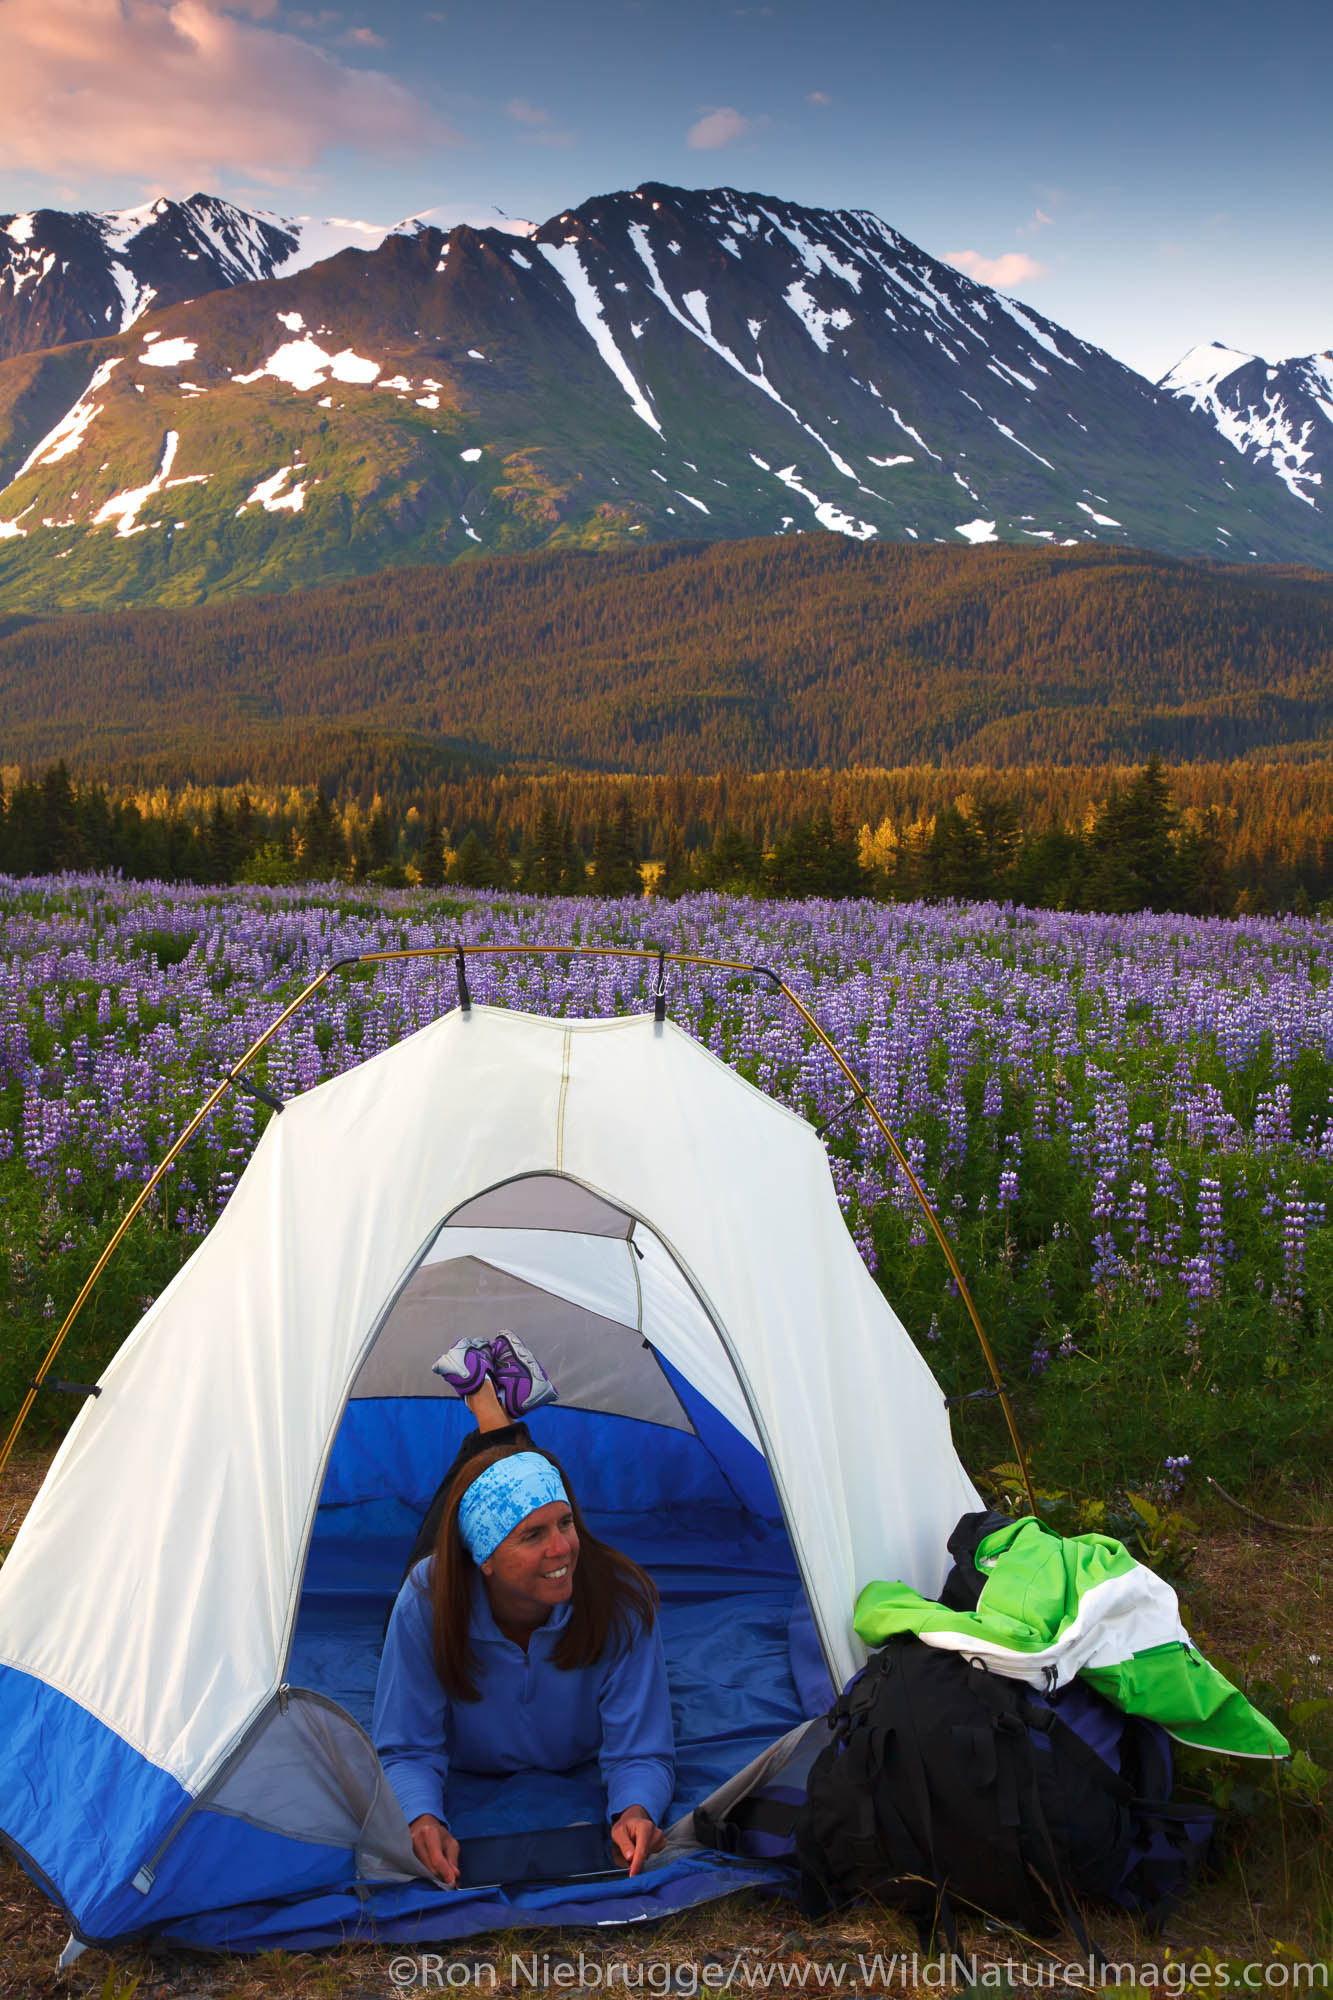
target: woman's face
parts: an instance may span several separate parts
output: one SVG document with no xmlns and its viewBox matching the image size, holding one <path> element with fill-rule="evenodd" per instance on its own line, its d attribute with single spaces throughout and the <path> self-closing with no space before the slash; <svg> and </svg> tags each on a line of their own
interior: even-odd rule
<svg viewBox="0 0 1333 2000">
<path fill-rule="evenodd" d="M 541 1623 L 553 1608 L 569 1600 L 580 1546 L 568 1502 L 555 1500 L 527 1515 L 481 1565 L 495 1614 L 523 1623 Z"/>
</svg>

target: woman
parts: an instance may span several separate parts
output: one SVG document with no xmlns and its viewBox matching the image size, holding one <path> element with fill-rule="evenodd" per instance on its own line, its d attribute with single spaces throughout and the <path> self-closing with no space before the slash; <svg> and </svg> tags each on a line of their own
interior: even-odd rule
<svg viewBox="0 0 1333 2000">
<path fill-rule="evenodd" d="M 615 1849 L 633 1876 L 665 1839 L 659 1828 L 674 1786 L 673 1738 L 655 1586 L 638 1565 L 589 1534 L 556 1461 L 544 1452 L 504 1444 L 481 1450 L 458 1470 L 447 1496 L 433 1555 L 414 1566 L 400 1592 L 389 1623 L 376 1691 L 372 1732 L 388 1777 L 409 1822 L 414 1850 L 423 1867 L 450 1886 L 458 1881 L 459 1845 L 444 1816 L 449 1768 L 504 1774 L 525 1769 L 565 1770 L 598 1757 Z"/>
</svg>

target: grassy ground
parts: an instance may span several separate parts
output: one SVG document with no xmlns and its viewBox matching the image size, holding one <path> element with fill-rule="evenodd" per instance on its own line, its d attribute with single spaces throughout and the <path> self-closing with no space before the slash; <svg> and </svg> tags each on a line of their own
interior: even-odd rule
<svg viewBox="0 0 1333 2000">
<path fill-rule="evenodd" d="M 89 1950 L 62 1979 L 53 1972 L 68 1926 L 10 1857 L 0 1854 L 0 2000 L 89 1995 L 105 2000 L 360 2000 L 423 1992 L 603 1994 L 624 1982 L 631 1994 L 714 1990 L 905 1991 L 963 1983 L 911 1959 L 916 1946 L 912 1929 L 888 1913 L 861 1909 L 810 1925 L 787 1903 L 745 1896 L 710 1905 L 647 1930 L 496 1934 L 440 1952 L 438 1967 L 423 1960 L 423 1948 L 361 1947 L 244 1959 Z M 1239 1773 L 1221 1821 L 1222 1871 L 1193 1894 L 1155 1941 L 1130 1920 L 1095 1916 L 1090 1928 L 1106 1959 L 1121 1967 L 1117 1990 L 1216 1992 L 1231 1987 L 1320 1993 L 1333 1986 L 1333 1823 L 1328 1784 Z M 1201 1525 L 1198 1552 L 1185 1587 L 1185 1617 L 1195 1638 L 1318 1761 L 1333 1762 L 1333 1509 L 1326 1501 L 1310 1515 L 1326 1533 L 1280 1535 L 1209 1500 L 1194 1508 Z M 1072 1992 L 1088 1986 L 1060 1969 L 1081 1959 L 1073 1937 L 1034 1941 L 981 1925 L 966 1938 L 982 1992 Z M 6 1553 L 45 1472 L 46 1455 L 17 1455 L 0 1483 L 0 1561 Z"/>
</svg>

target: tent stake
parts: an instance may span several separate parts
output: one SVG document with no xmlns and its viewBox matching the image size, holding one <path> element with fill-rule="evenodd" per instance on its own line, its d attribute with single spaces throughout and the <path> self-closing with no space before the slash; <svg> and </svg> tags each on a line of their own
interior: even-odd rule
<svg viewBox="0 0 1333 2000">
<path fill-rule="evenodd" d="M 866 1088 L 812 1012 L 773 968 L 746 961 L 730 961 L 704 955 L 668 952 L 659 947 L 503 943 L 468 945 L 472 956 L 507 954 L 610 957 L 658 961 L 653 1014 L 658 1022 L 665 1018 L 665 964 L 733 971 L 766 979 L 795 1009 L 837 1063 L 874 1120 L 905 1177 L 941 1249 L 979 1341 L 999 1399 L 1032 1513 L 1039 1512 L 1026 1458 L 996 1358 L 951 1243 L 906 1156 Z M 75 1300 L 34 1377 L 0 1453 L 1 1475 L 34 1401 L 71 1327 L 134 1219 L 197 1130 L 247 1064 L 336 972 L 352 967 L 453 954 L 456 959 L 460 1008 L 470 1013 L 472 1003 L 466 975 L 464 946 L 455 944 L 353 954 L 332 962 L 305 986 L 232 1067 L 172 1145 L 124 1215 Z"/>
</svg>

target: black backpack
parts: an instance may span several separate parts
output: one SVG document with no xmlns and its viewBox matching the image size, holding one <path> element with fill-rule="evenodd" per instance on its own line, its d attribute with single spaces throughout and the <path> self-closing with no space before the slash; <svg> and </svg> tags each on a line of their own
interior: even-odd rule
<svg viewBox="0 0 1333 2000">
<path fill-rule="evenodd" d="M 1123 1715 L 1078 1682 L 1047 1699 L 1022 1682 L 993 1674 L 979 1663 L 906 1635 L 892 1639 L 847 1688 L 826 1719 L 831 1738 L 810 1767 L 804 1804 L 795 1818 L 795 1846 L 806 1912 L 813 1915 L 866 1896 L 914 1917 L 924 1937 L 955 1945 L 954 1909 L 977 1910 L 1041 1935 L 1069 1922 L 1084 1949 L 1091 1949 L 1076 1902 L 1082 1897 L 1141 1911 L 1149 1924 L 1159 1923 L 1190 1886 L 1207 1856 L 1214 1816 L 1207 1808 L 1172 1808 L 1168 1739 L 1156 1725 Z M 747 1817 L 744 1804 L 734 1813 L 740 1827 Z"/>
</svg>

